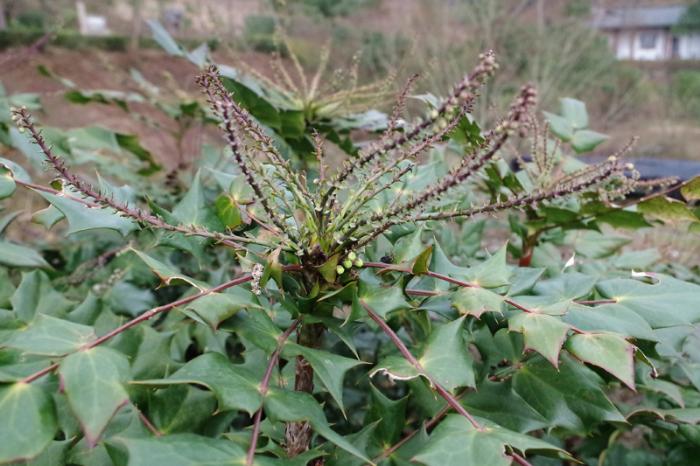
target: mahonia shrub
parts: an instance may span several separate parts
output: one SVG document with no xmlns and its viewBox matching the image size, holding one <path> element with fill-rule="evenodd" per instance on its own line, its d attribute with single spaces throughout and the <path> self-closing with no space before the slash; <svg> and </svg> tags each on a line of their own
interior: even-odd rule
<svg viewBox="0 0 700 466">
<path fill-rule="evenodd" d="M 58 177 L 50 185 L 37 184 L 20 165 L 2 158 L 0 193 L 9 200 L 19 186 L 49 203 L 33 218 L 45 226 L 65 225 L 59 251 L 42 255 L 32 245 L 0 240 L 0 395 L 0 463 L 115 465 L 275 464 L 302 465 L 422 464 L 427 466 L 538 464 L 692 464 L 700 444 L 700 355 L 698 348 L 700 286 L 664 274 L 626 271 L 624 266 L 568 263 L 536 267 L 537 248 L 555 231 L 597 229 L 602 223 L 633 228 L 679 218 L 694 225 L 699 221 L 690 204 L 646 195 L 637 210 L 626 196 L 641 185 L 634 167 L 622 160 L 630 145 L 595 166 L 571 162 L 535 118 L 536 90 L 524 85 L 503 117 L 489 130 L 481 130 L 470 115 L 479 91 L 499 66 L 489 51 L 445 99 L 425 98 L 432 107 L 423 117 L 410 121 L 403 116 L 415 77 L 402 89 L 382 134 L 334 164 L 320 133 L 312 131 L 314 165 L 304 170 L 280 150 L 280 139 L 231 94 L 216 65 L 204 65 L 198 80 L 210 108 L 206 118 L 218 120 L 228 149 L 226 157 L 193 173 L 189 190 L 167 208 L 148 194 L 85 178 L 71 169 L 69 153 L 51 145 L 26 107 L 14 107 L 11 115 L 20 133 Z M 514 241 L 485 257 L 442 246 L 442 242 L 480 250 L 473 227 L 478 216 L 509 212 Z M 577 150 L 600 142 L 581 120 L 586 111 L 571 100 L 563 111 L 583 133 L 572 146 Z M 503 158 L 510 142 L 532 134 L 531 156 L 518 158 L 520 170 L 513 172 Z M 700 198 L 697 179 L 682 186 L 689 203 Z M 567 121 L 550 121 L 555 134 Z M 509 264 L 508 249 L 520 264 Z"/>
</svg>

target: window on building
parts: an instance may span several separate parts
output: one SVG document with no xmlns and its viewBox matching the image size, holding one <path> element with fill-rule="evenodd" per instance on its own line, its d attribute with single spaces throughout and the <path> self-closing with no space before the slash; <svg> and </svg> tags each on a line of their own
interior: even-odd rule
<svg viewBox="0 0 700 466">
<path fill-rule="evenodd" d="M 647 31 L 640 33 L 640 47 L 643 49 L 652 49 L 656 48 L 657 36 L 656 32 Z"/>
</svg>

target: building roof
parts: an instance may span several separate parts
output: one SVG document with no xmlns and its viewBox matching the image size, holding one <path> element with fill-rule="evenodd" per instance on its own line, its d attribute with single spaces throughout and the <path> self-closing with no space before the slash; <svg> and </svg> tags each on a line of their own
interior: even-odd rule
<svg viewBox="0 0 700 466">
<path fill-rule="evenodd" d="M 677 24 L 687 9 L 687 5 L 676 5 L 674 6 L 638 7 L 632 8 L 608 8 L 599 10 L 594 14 L 593 25 L 600 29 L 652 28 L 666 28 Z"/>
</svg>

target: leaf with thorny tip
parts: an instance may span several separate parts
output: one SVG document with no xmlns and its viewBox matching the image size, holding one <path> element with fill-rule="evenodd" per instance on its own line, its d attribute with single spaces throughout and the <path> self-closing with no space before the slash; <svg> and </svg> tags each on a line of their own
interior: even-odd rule
<svg viewBox="0 0 700 466">
<path fill-rule="evenodd" d="M 0 451 L 0 464 L 6 464 L 30 459 L 38 455 L 53 439 L 57 429 L 56 415 L 53 400 L 40 387 L 24 383 L 0 386 Z"/>
<path fill-rule="evenodd" d="M 439 326 L 431 333 L 426 347 L 422 355 L 418 360 L 424 371 L 434 381 L 447 390 L 452 390 L 458 387 L 475 387 L 475 377 L 472 358 L 462 337 L 462 326 L 464 322 L 464 317 L 449 323 Z M 369 376 L 382 372 L 394 380 L 408 380 L 416 378 L 422 375 L 416 367 L 402 357 L 391 355 L 380 361 Z"/>
<path fill-rule="evenodd" d="M 138 250 L 131 248 L 131 250 L 150 268 L 152 272 L 156 274 L 165 285 L 169 285 L 174 283 L 183 282 L 187 283 L 202 291 L 206 290 L 209 286 L 207 284 L 189 277 L 177 271 L 173 267 L 158 260 Z"/>
<path fill-rule="evenodd" d="M 129 379 L 129 363 L 127 358 L 122 354 L 106 348 L 97 347 L 72 354 L 62 361 L 59 369 L 59 373 L 69 405 L 81 424 L 88 445 L 94 446 L 107 425 L 118 409 L 128 403 L 129 399 L 123 384 Z"/>
<path fill-rule="evenodd" d="M 463 315 L 472 315 L 478 318 L 485 312 L 501 312 L 501 306 L 504 300 L 503 296 L 486 289 L 478 287 L 463 287 L 454 293 L 453 302 L 454 307 Z"/>
<path fill-rule="evenodd" d="M 623 338 L 617 335 L 608 333 L 584 333 L 573 335 L 567 342 L 566 348 L 569 352 L 582 361 L 600 367 L 624 383 L 630 389 L 635 390 L 634 367 L 634 358 L 635 346 L 628 342 Z"/>
<path fill-rule="evenodd" d="M 509 319 L 509 330 L 522 333 L 524 337 L 525 348 L 535 350 L 543 356 L 556 367 L 558 367 L 559 354 L 562 346 L 566 338 L 570 326 L 562 322 L 560 318 L 544 314 L 522 312 Z"/>
</svg>

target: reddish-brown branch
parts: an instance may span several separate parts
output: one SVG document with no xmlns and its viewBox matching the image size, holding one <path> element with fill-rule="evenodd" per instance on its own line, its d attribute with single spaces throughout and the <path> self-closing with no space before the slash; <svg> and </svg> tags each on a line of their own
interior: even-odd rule
<svg viewBox="0 0 700 466">
<path fill-rule="evenodd" d="M 149 320 L 155 316 L 162 313 L 167 312 L 177 307 L 185 305 L 205 296 L 251 281 L 254 278 L 249 274 L 246 275 L 201 292 L 152 309 L 127 322 L 104 335 L 88 343 L 81 348 L 83 350 L 92 348 L 101 344 L 121 333 L 137 325 L 142 322 Z M 59 365 L 59 363 L 54 363 L 33 374 L 21 380 L 25 383 L 30 383 L 54 371 Z M 297 271 L 303 268 L 299 265 L 291 265 L 283 267 L 284 271 Z"/>
<path fill-rule="evenodd" d="M 276 349 L 271 355 L 264 375 L 259 388 L 260 394 L 264 398 L 269 388 L 269 385 L 274 368 L 278 364 L 279 357 L 285 342 L 296 329 L 300 322 L 297 318 L 287 330 L 278 337 Z M 251 466 L 253 465 L 255 453 L 259 436 L 263 410 L 262 405 L 255 415 L 250 446 L 247 455 L 246 465 Z"/>
<path fill-rule="evenodd" d="M 372 459 L 372 463 L 377 464 L 382 460 L 390 456 L 413 438 L 416 434 L 420 432 L 420 429 L 416 429 L 407 434 L 395 444 L 385 450 L 379 455 Z M 437 425 L 447 414 L 451 410 L 451 405 L 447 404 L 429 420 L 424 425 L 426 431 L 429 431 Z M 466 392 L 463 392 L 455 397 L 456 399 L 460 399 Z"/>
<path fill-rule="evenodd" d="M 407 361 L 411 363 L 422 376 L 426 377 L 437 393 L 458 413 L 463 416 L 471 423 L 474 428 L 481 430 L 482 427 L 470 413 L 459 403 L 457 399 L 428 374 L 418 360 L 412 354 L 400 338 L 386 322 L 368 306 L 365 302 L 361 301 L 362 305 L 371 319 L 377 323 L 382 330 L 391 340 Z"/>
<path fill-rule="evenodd" d="M 137 412 L 140 419 L 146 428 L 156 437 L 160 437 L 162 434 L 155 426 L 139 408 L 134 405 L 132 405 Z"/>
</svg>

